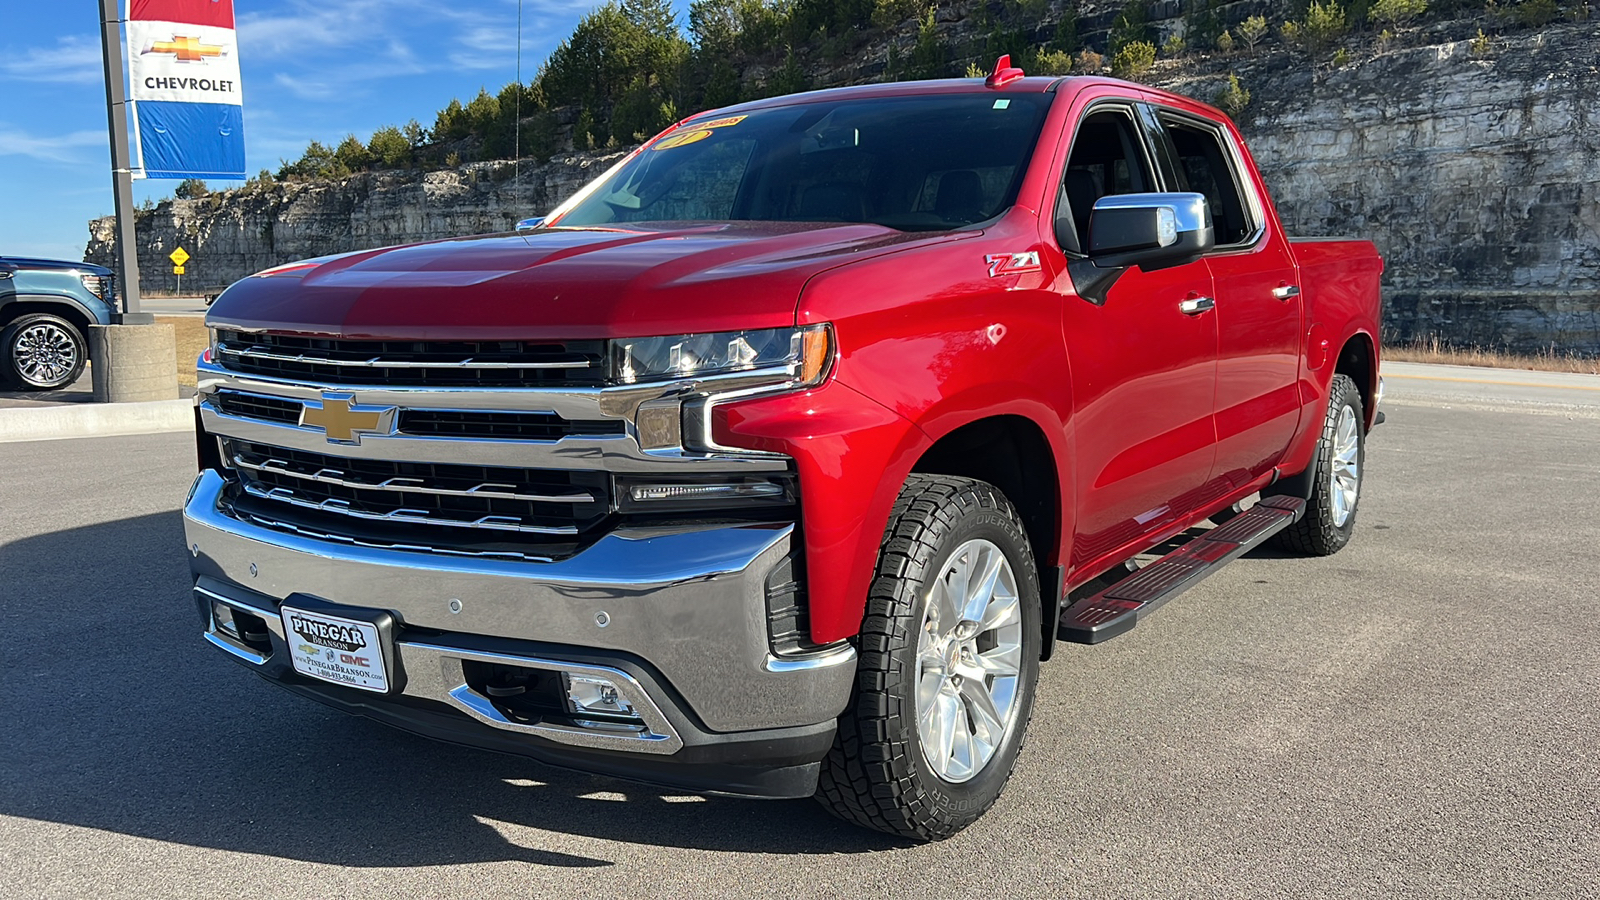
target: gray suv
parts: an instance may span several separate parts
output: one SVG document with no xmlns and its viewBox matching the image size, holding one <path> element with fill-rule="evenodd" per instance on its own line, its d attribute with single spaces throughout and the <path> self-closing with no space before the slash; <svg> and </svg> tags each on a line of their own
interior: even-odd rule
<svg viewBox="0 0 1600 900">
<path fill-rule="evenodd" d="M 114 283 L 111 270 L 97 265 L 54 260 L 0 256 L 0 389 L 27 391 L 48 391 L 67 387 L 80 377 L 89 358 L 87 337 L 90 325 L 109 325 L 114 307 Z"/>
</svg>

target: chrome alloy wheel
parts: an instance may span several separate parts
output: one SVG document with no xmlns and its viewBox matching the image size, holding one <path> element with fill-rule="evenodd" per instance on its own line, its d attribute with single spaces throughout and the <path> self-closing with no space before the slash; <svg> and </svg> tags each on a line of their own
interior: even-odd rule
<svg viewBox="0 0 1600 900">
<path fill-rule="evenodd" d="M 950 555 L 942 573 L 931 585 L 917 648 L 916 712 L 918 732 L 925 761 L 940 778 L 953 784 L 968 781 L 978 774 L 994 755 L 1016 715 L 1022 658 L 1022 618 L 1016 576 L 1002 549 L 988 540 L 978 539 L 965 542 Z"/>
<path fill-rule="evenodd" d="M 1332 503 L 1333 523 L 1336 528 L 1342 528 L 1349 519 L 1356 506 L 1360 480 L 1359 438 L 1360 424 L 1352 407 L 1344 406 L 1341 411 L 1334 435 L 1329 495 Z"/>
<path fill-rule="evenodd" d="M 79 346 L 73 336 L 57 324 L 46 321 L 28 326 L 16 334 L 10 349 L 16 372 L 31 385 L 42 387 L 54 386 L 74 370 L 78 363 Z"/>
</svg>

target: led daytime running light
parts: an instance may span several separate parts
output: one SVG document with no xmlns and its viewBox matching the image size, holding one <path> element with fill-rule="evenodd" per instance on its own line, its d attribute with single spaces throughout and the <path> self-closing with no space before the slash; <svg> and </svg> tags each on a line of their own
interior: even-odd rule
<svg viewBox="0 0 1600 900">
<path fill-rule="evenodd" d="M 635 502 L 684 500 L 688 499 L 753 498 L 776 497 L 784 495 L 784 488 L 780 485 L 768 482 L 731 484 L 681 484 L 635 485 L 630 488 L 631 497 Z"/>
</svg>

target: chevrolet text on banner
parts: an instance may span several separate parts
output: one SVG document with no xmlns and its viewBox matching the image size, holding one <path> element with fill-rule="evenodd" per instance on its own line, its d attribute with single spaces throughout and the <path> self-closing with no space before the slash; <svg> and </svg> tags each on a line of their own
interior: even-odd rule
<svg viewBox="0 0 1600 900">
<path fill-rule="evenodd" d="M 234 25 L 233 0 L 130 0 L 126 28 L 129 51 L 130 97 L 135 107 L 136 166 L 148 178 L 245 178 L 240 71 Z"/>
</svg>

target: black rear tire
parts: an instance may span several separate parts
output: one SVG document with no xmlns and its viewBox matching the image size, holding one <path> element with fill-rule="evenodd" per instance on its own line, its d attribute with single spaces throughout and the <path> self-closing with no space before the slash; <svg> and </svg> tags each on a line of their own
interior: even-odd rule
<svg viewBox="0 0 1600 900">
<path fill-rule="evenodd" d="M 83 334 L 72 323 L 61 317 L 48 314 L 37 313 L 24 315 L 0 330 L 0 382 L 11 389 L 27 392 L 53 391 L 69 386 L 81 376 L 88 359 L 87 343 Z"/>
<path fill-rule="evenodd" d="M 1359 388 L 1348 375 L 1335 375 L 1330 388 L 1330 397 L 1313 461 L 1306 513 L 1300 521 L 1275 535 L 1272 543 L 1283 549 L 1309 556 L 1328 556 L 1343 548 L 1352 536 L 1356 520 L 1361 483 L 1365 470 L 1364 446 L 1366 429 L 1362 398 Z M 1354 420 L 1354 451 L 1356 480 L 1353 494 L 1337 503 L 1335 473 L 1340 423 L 1348 417 Z M 1340 505 L 1341 501 L 1345 507 L 1342 522 Z"/>
<path fill-rule="evenodd" d="M 1033 701 L 1042 641 L 1039 580 L 1024 528 L 1012 504 L 993 486 L 975 479 L 917 474 L 910 477 L 899 495 L 886 531 L 860 637 L 857 681 L 850 708 L 841 716 L 834 746 L 823 762 L 816 798 L 836 816 L 859 825 L 921 842 L 947 838 L 969 826 L 995 803 L 1011 774 L 1024 740 Z M 1010 715 L 991 756 L 966 780 L 948 781 L 935 771 L 923 749 L 917 721 L 918 651 L 935 580 L 941 577 L 957 550 L 975 541 L 988 542 L 1000 549 L 1014 576 L 1021 620 L 1020 661 Z"/>
</svg>

